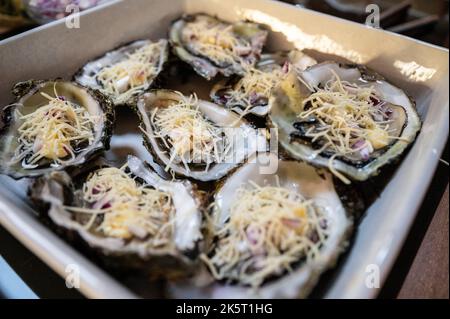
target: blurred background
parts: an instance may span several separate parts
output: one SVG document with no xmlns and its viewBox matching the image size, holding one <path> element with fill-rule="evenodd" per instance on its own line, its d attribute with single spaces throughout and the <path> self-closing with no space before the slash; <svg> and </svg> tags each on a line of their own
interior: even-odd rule
<svg viewBox="0 0 450 319">
<path fill-rule="evenodd" d="M 20 33 L 35 27 L 64 17 L 72 13 L 70 5 L 76 6 L 81 11 L 101 4 L 112 0 L 0 0 L 0 39 L 6 38 L 18 33 Z"/>
<path fill-rule="evenodd" d="M 369 0 L 283 0 L 285 2 L 357 22 L 364 23 L 368 14 L 366 10 L 367 5 L 372 4 L 378 5 L 380 9 L 380 26 L 385 29 L 448 48 L 449 42 L 448 33 L 449 27 L 448 0 Z M 77 5 L 81 11 L 112 0 L 0 0 L 0 39 L 8 37 L 45 23 L 65 17 L 71 12 L 66 12 L 67 6 L 71 4 Z"/>
<path fill-rule="evenodd" d="M 380 27 L 384 29 L 448 48 L 449 41 L 448 37 L 449 21 L 448 8 L 449 0 L 408 0 L 404 1 L 396 0 L 381 0 L 377 1 L 373 0 L 294 0 L 285 2 L 301 6 L 317 11 L 361 23 L 365 22 L 368 15 L 365 8 L 370 4 L 375 4 L 379 6 L 380 10 Z"/>
</svg>

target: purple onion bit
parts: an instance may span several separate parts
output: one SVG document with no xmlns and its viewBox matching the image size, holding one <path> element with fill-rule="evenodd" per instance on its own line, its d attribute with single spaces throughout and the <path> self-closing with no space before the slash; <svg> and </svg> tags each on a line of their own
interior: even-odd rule
<svg viewBox="0 0 450 319">
<path fill-rule="evenodd" d="M 352 145 L 352 149 L 356 150 L 359 153 L 363 160 L 367 161 L 370 157 L 370 150 L 368 146 L 367 145 L 365 140 L 359 140 Z"/>
<path fill-rule="evenodd" d="M 290 63 L 287 61 L 285 61 L 282 67 L 282 71 L 285 75 L 286 74 L 289 72 L 290 68 Z"/>
</svg>

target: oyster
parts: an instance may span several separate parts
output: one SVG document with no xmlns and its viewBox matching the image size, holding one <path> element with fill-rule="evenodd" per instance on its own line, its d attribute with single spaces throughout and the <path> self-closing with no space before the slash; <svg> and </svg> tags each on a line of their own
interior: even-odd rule
<svg viewBox="0 0 450 319">
<path fill-rule="evenodd" d="M 161 72 L 168 58 L 168 42 L 164 38 L 156 42 L 148 40 L 139 40 L 109 52 L 97 59 L 86 64 L 75 76 L 75 81 L 87 87 L 99 90 L 110 97 L 113 101 L 115 105 L 129 104 L 135 96 L 149 89 L 154 83 L 158 76 Z"/>
<path fill-rule="evenodd" d="M 335 264 L 339 255 L 347 247 L 347 240 L 353 227 L 352 218 L 348 216 L 334 188 L 332 175 L 326 172 L 320 172 L 308 164 L 295 161 L 279 161 L 276 156 L 270 155 L 269 162 L 278 163 L 278 169 L 272 174 L 260 174 L 265 169 L 267 160 L 246 164 L 229 177 L 215 195 L 212 216 L 213 223 L 211 232 L 214 236 L 208 253 L 200 256 L 208 270 L 180 283 L 168 285 L 168 293 L 177 298 L 193 297 L 208 298 L 287 298 L 306 297 L 310 292 L 324 271 Z"/>
<path fill-rule="evenodd" d="M 16 97 L 16 102 L 4 108 L 2 112 L 2 124 L 0 128 L 0 173 L 7 174 L 14 178 L 33 177 L 55 170 L 59 170 L 82 164 L 103 150 L 109 148 L 114 111 L 110 100 L 98 91 L 84 88 L 74 83 L 60 80 L 53 81 L 29 81 L 16 84 L 12 92 Z"/>
<path fill-rule="evenodd" d="M 200 75 L 208 80 L 212 79 L 219 73 L 228 76 L 235 74 L 244 75 L 246 67 L 254 65 L 259 59 L 260 54 L 265 43 L 268 33 L 262 26 L 254 23 L 246 22 L 239 22 L 231 24 L 205 14 L 197 14 L 195 15 L 184 15 L 173 23 L 170 29 L 169 34 L 170 42 L 174 53 L 182 60 L 191 65 L 194 70 Z"/>
<path fill-rule="evenodd" d="M 422 125 L 412 100 L 400 89 L 394 86 L 375 73 L 362 66 L 343 66 L 333 62 L 325 62 L 311 67 L 300 73 L 299 78 L 292 74 L 283 81 L 273 94 L 273 106 L 269 117 L 272 125 L 278 128 L 280 144 L 292 157 L 303 160 L 318 166 L 327 167 L 345 183 L 350 183 L 348 177 L 354 180 L 362 181 L 377 174 L 380 168 L 399 157 L 414 140 Z"/>
<path fill-rule="evenodd" d="M 189 254 L 195 251 L 201 238 L 202 216 L 200 208 L 202 197 L 188 181 L 169 181 L 163 180 L 136 157 L 129 156 L 127 164 L 120 168 L 112 167 L 97 163 L 87 170 L 79 170 L 70 174 L 63 172 L 53 172 L 38 178 L 30 189 L 30 196 L 36 203 L 45 204 L 40 206 L 48 208 L 47 217 L 66 234 L 75 233 L 92 248 L 100 252 L 101 256 L 114 257 L 126 257 L 121 260 L 129 262 L 125 265 L 132 268 L 144 265 L 155 275 L 173 276 L 175 273 L 190 272 L 186 267 L 194 263 Z M 157 268 L 162 262 L 167 268 L 163 270 Z"/>
<path fill-rule="evenodd" d="M 294 50 L 289 52 L 281 52 L 273 54 L 263 54 L 260 61 L 257 63 L 255 68 L 247 68 L 245 75 L 241 77 L 236 76 L 222 80 L 213 86 L 210 95 L 211 99 L 216 103 L 224 106 L 240 114 L 245 115 L 249 113 L 259 116 L 266 116 L 270 110 L 271 106 L 269 102 L 272 91 L 286 75 L 291 69 L 297 72 L 305 70 L 308 67 L 317 63 L 314 59 L 298 50 Z"/>
<path fill-rule="evenodd" d="M 166 171 L 201 181 L 211 181 L 219 179 L 248 158 L 258 150 L 267 147 L 265 137 L 236 114 L 212 103 L 197 99 L 195 94 L 188 97 L 183 95 L 179 92 L 168 90 L 154 90 L 141 96 L 138 100 L 137 105 L 138 113 L 141 119 L 141 129 L 144 134 L 145 145 L 157 162 L 163 165 Z"/>
</svg>

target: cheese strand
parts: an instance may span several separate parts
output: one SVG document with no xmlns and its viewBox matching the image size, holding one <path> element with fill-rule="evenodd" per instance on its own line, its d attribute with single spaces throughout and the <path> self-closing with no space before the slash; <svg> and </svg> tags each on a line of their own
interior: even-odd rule
<svg viewBox="0 0 450 319">
<path fill-rule="evenodd" d="M 84 205 L 80 207 L 65 207 L 70 211 L 82 214 L 91 215 L 88 221 L 83 223 L 85 228 L 108 237 L 127 239 L 134 237 L 143 239 L 148 237 L 152 238 L 148 242 L 151 247 L 171 246 L 173 243 L 172 239 L 174 218 L 174 209 L 171 196 L 167 193 L 151 188 L 146 185 L 139 185 L 130 175 L 125 172 L 126 166 L 119 168 L 103 168 L 91 174 L 83 185 L 81 192 Z"/>
<path fill-rule="evenodd" d="M 237 190 L 236 198 L 230 206 L 230 217 L 226 224 L 216 231 L 217 243 L 209 255 L 202 254 L 201 258 L 211 271 L 212 275 L 218 280 L 226 279 L 257 288 L 269 277 L 291 271 L 293 263 L 300 261 L 307 263 L 320 256 L 320 248 L 327 237 L 327 222 L 320 208 L 312 201 L 289 189 L 278 186 L 259 186 L 252 182 L 246 187 L 242 187 Z"/>
</svg>

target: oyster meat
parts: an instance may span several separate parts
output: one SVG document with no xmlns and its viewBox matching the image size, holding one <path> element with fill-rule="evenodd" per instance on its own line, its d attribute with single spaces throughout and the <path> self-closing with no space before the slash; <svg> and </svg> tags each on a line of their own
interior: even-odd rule
<svg viewBox="0 0 450 319">
<path fill-rule="evenodd" d="M 237 170 L 221 187 L 216 194 L 212 212 L 211 232 L 214 238 L 209 246 L 209 253 L 200 255 L 208 271 L 209 277 L 203 273 L 181 283 L 169 284 L 168 293 L 177 298 L 193 297 L 210 298 L 289 298 L 306 297 L 315 285 L 319 277 L 325 270 L 334 265 L 338 257 L 347 245 L 347 241 L 353 226 L 352 218 L 348 216 L 334 188 L 332 175 L 327 172 L 320 172 L 308 164 L 295 161 L 279 161 L 276 156 L 270 155 L 269 160 L 257 161 L 245 165 Z M 270 174 L 260 174 L 270 160 L 278 165 L 277 171 Z"/>
<path fill-rule="evenodd" d="M 164 38 L 156 42 L 148 40 L 139 40 L 109 52 L 97 59 L 86 64 L 75 76 L 75 81 L 85 86 L 99 90 L 110 97 L 113 101 L 115 105 L 130 104 L 133 98 L 137 95 L 149 89 L 153 84 L 163 69 L 168 57 L 168 42 Z"/>
<path fill-rule="evenodd" d="M 58 80 L 52 81 L 29 81 L 16 84 L 12 92 L 16 97 L 15 103 L 5 107 L 2 112 L 0 131 L 0 173 L 7 174 L 14 178 L 33 177 L 55 170 L 60 170 L 84 163 L 103 150 L 109 148 L 114 111 L 110 100 L 98 91 L 85 88 L 74 83 Z"/>
<path fill-rule="evenodd" d="M 263 54 L 260 60 L 254 68 L 249 67 L 246 71 L 245 75 L 241 77 L 237 76 L 224 79 L 215 84 L 212 89 L 210 95 L 211 99 L 216 103 L 243 115 L 250 113 L 259 116 L 266 116 L 271 107 L 270 102 L 270 97 L 273 90 L 291 69 L 297 72 L 305 70 L 308 67 L 317 63 L 314 59 L 298 50 L 294 50 L 289 52 L 280 52 L 272 54 Z"/>
<path fill-rule="evenodd" d="M 53 172 L 38 178 L 30 189 L 30 196 L 36 202 L 48 207 L 47 214 L 51 221 L 65 233 L 75 233 L 92 248 L 100 252 L 102 256 L 115 257 L 125 257 L 123 261 L 129 261 L 128 268 L 144 264 L 150 270 L 165 276 L 173 276 L 171 270 L 188 271 L 185 267 L 194 263 L 189 253 L 195 251 L 201 238 L 202 216 L 200 207 L 203 199 L 190 182 L 184 181 L 165 181 L 147 167 L 145 163 L 130 155 L 125 166 L 118 168 L 94 163 L 92 167 L 69 174 L 65 172 Z M 174 269 L 158 269 L 158 261 Z"/>
<path fill-rule="evenodd" d="M 261 25 L 248 22 L 239 22 L 231 24 L 205 14 L 198 14 L 194 15 L 184 15 L 173 23 L 169 31 L 170 42 L 174 53 L 182 60 L 190 65 L 200 75 L 208 80 L 212 79 L 219 73 L 228 76 L 235 74 L 243 75 L 247 67 L 252 66 L 259 60 L 260 54 L 265 43 L 268 33 Z"/>
<path fill-rule="evenodd" d="M 141 96 L 138 100 L 137 105 L 138 113 L 141 119 L 143 135 L 146 147 L 153 156 L 166 170 L 178 175 L 202 181 L 212 181 L 223 177 L 257 151 L 266 147 L 266 138 L 244 120 L 235 113 L 210 102 L 197 99 L 196 95 L 185 96 L 179 92 L 168 90 L 154 90 Z"/>
<path fill-rule="evenodd" d="M 362 66 L 345 66 L 332 62 L 323 62 L 301 72 L 299 77 L 292 74 L 285 79 L 274 92 L 271 112 L 269 116 L 271 125 L 278 128 L 280 144 L 292 157 L 303 160 L 318 166 L 327 167 L 344 182 L 350 183 L 350 179 L 362 181 L 378 174 L 380 168 L 398 158 L 414 140 L 421 127 L 421 122 L 416 110 L 414 102 L 400 89 L 394 86 L 375 73 Z"/>
</svg>

